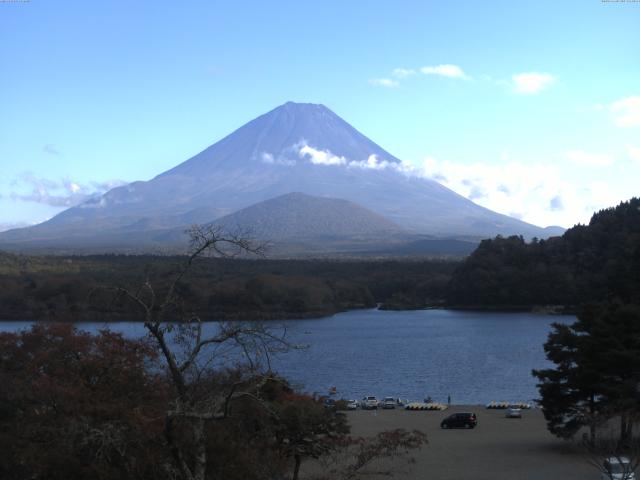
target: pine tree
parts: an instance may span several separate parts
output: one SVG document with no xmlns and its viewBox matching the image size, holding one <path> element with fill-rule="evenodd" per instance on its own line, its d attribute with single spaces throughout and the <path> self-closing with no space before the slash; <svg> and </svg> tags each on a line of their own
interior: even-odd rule
<svg viewBox="0 0 640 480">
<path fill-rule="evenodd" d="M 532 374 L 539 379 L 540 402 L 550 431 L 563 438 L 573 437 L 583 426 L 590 427 L 590 442 L 595 442 L 597 425 L 619 416 L 621 424 L 619 441 L 623 445 L 631 439 L 633 421 L 640 412 L 640 310 L 637 306 L 599 305 L 585 308 L 575 323 L 569 326 L 556 323 L 544 347 L 548 359 L 556 365 L 554 369 L 534 370 Z"/>
</svg>

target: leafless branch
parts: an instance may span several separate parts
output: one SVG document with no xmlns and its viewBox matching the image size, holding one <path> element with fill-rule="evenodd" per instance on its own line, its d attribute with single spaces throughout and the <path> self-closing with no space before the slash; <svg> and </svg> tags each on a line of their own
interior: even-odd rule
<svg viewBox="0 0 640 480">
<path fill-rule="evenodd" d="M 218 329 L 213 335 L 204 335 L 203 324 L 199 316 L 188 312 L 179 292 L 179 286 L 189 273 L 198 259 L 208 255 L 230 258 L 243 254 L 263 256 L 265 245 L 255 244 L 245 232 L 232 233 L 224 232 L 220 225 L 192 226 L 187 232 L 191 240 L 187 258 L 177 271 L 159 300 L 152 283 L 148 278 L 135 290 L 120 286 L 107 288 L 117 297 L 125 298 L 137 305 L 144 316 L 144 325 L 165 359 L 170 378 L 177 394 L 170 409 L 166 412 L 164 434 L 177 468 L 187 480 L 204 480 L 207 460 L 205 422 L 224 418 L 228 415 L 231 402 L 241 398 L 247 398 L 257 402 L 271 414 L 276 415 L 259 397 L 258 393 L 267 379 L 255 375 L 255 359 L 264 354 L 269 365 L 269 353 L 288 349 L 284 335 L 277 335 L 262 326 L 228 322 L 218 324 Z M 235 382 L 228 391 L 220 386 L 204 393 L 195 380 L 200 379 L 206 365 L 212 365 L 213 357 L 204 354 L 207 347 L 225 345 L 231 343 L 239 347 L 250 365 L 251 379 Z M 179 422 L 190 430 L 193 450 L 187 456 L 182 450 L 182 446 L 175 432 L 174 422 Z M 184 350 L 179 356 L 176 350 L 176 345 Z M 167 321 L 170 315 L 174 315 L 174 322 Z"/>
<path fill-rule="evenodd" d="M 616 431 L 610 429 L 602 432 L 594 442 L 585 436 L 579 443 L 579 447 L 585 456 L 586 462 L 600 472 L 603 477 L 613 479 L 620 478 L 621 473 L 625 473 L 635 472 L 640 465 L 640 439 L 636 438 L 632 438 L 624 444 L 621 444 Z M 608 459 L 623 467 L 624 472 L 615 472 L 610 470 Z"/>
</svg>

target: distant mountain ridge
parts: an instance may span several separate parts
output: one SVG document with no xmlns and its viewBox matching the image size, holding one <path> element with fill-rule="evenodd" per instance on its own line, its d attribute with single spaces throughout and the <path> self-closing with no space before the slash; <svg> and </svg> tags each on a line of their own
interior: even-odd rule
<svg viewBox="0 0 640 480">
<path fill-rule="evenodd" d="M 162 244 L 163 233 L 197 223 L 207 223 L 264 201 L 294 192 L 322 198 L 340 199 L 353 202 L 414 234 L 440 237 L 479 238 L 515 234 L 543 238 L 550 235 L 547 230 L 486 209 L 457 194 L 433 180 L 412 175 L 401 161 L 366 137 L 323 105 L 303 104 L 289 102 L 253 120 L 188 160 L 146 182 L 136 182 L 113 189 L 101 196 L 65 211 L 48 221 L 36 226 L 0 233 L 0 247 L 11 245 L 23 248 L 40 245 L 101 245 L 108 251 L 109 244 L 137 246 L 144 238 L 155 238 Z"/>
<path fill-rule="evenodd" d="M 369 237 L 382 238 L 386 235 L 400 234 L 404 231 L 397 225 L 383 217 L 348 200 L 315 197 L 297 192 L 292 192 L 245 208 L 213 222 L 228 231 L 246 231 L 258 238 L 266 240 L 319 239 L 337 237 Z"/>
</svg>

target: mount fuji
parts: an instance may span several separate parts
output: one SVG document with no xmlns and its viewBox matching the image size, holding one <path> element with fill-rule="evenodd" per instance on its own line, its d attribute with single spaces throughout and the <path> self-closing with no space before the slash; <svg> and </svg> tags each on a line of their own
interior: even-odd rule
<svg viewBox="0 0 640 480">
<path fill-rule="evenodd" d="M 417 174 L 411 166 L 395 157 L 359 132 L 324 105 L 289 102 L 253 120 L 191 158 L 148 181 L 140 181 L 116 188 L 69 209 L 39 225 L 0 233 L 0 248 L 88 248 L 108 251 L 126 248 L 143 250 L 148 246 L 161 246 L 178 240 L 169 233 L 196 223 L 210 223 L 246 208 L 293 192 L 321 199 L 348 201 L 350 215 L 358 217 L 341 223 L 340 232 L 349 237 L 348 225 L 352 223 L 369 232 L 377 230 L 364 224 L 375 221 L 378 228 L 384 221 L 393 226 L 394 236 L 402 232 L 410 236 L 423 235 L 432 238 L 478 239 L 499 234 L 543 238 L 563 232 L 558 228 L 545 229 L 492 211 L 478 205 L 433 180 Z M 334 230 L 321 210 L 330 204 L 336 219 L 335 202 L 304 202 L 309 207 L 304 214 L 286 215 L 286 205 L 281 201 L 268 203 L 258 210 L 265 216 L 284 215 L 288 220 L 322 218 L 329 230 Z M 278 231 L 296 231 L 294 224 L 286 228 L 279 224 Z M 292 205 L 303 197 L 289 196 Z M 273 212 L 268 209 L 271 204 L 279 206 Z"/>
</svg>

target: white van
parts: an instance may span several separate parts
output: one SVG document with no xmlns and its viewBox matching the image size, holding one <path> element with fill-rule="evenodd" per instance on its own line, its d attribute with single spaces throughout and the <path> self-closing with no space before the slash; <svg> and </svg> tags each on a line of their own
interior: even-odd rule
<svg viewBox="0 0 640 480">
<path fill-rule="evenodd" d="M 361 408 L 364 409 L 377 409 L 378 407 L 378 401 L 376 397 L 374 396 L 367 396 L 362 398 L 361 404 Z"/>
</svg>

